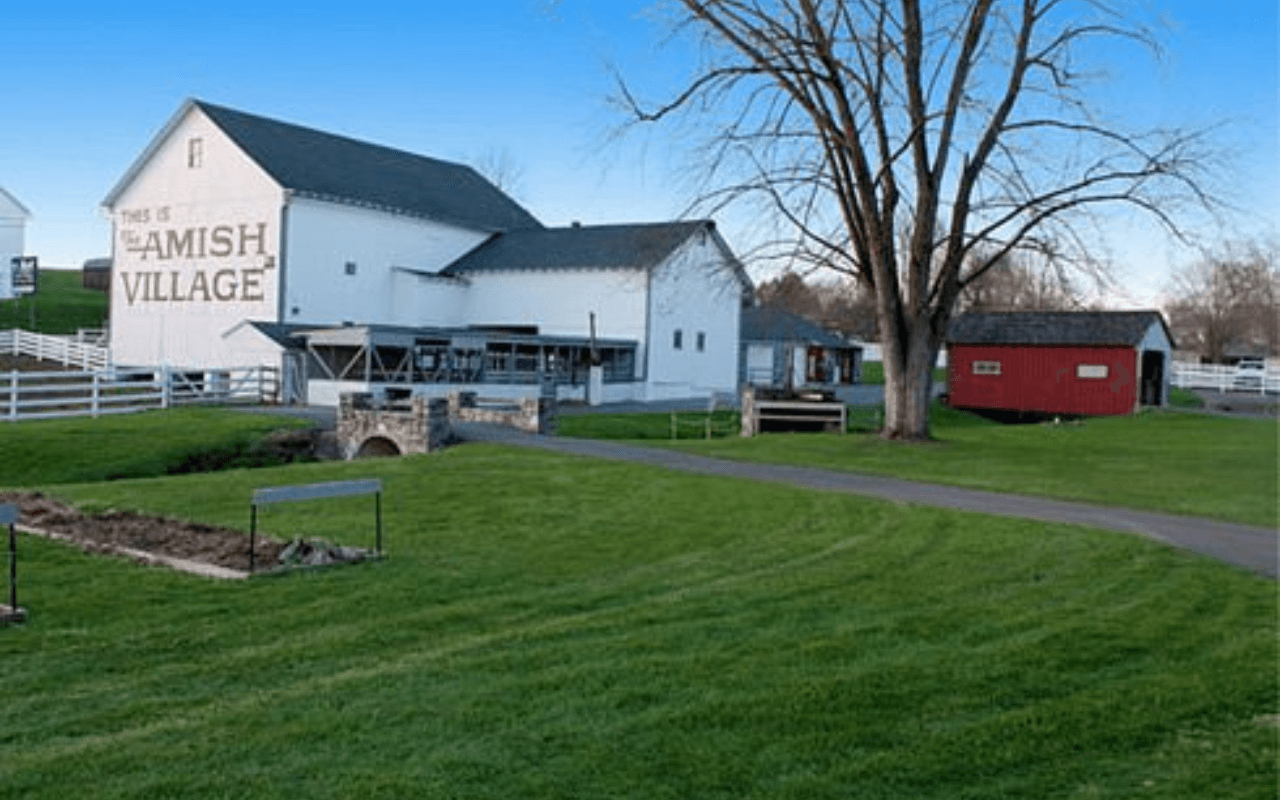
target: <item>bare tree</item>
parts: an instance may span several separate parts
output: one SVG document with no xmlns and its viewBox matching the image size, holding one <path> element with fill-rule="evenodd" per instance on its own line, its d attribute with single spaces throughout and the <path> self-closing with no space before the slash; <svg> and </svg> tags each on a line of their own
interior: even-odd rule
<svg viewBox="0 0 1280 800">
<path fill-rule="evenodd" d="M 827 329 L 845 336 L 863 340 L 876 339 L 874 299 L 869 292 L 861 289 L 855 281 L 848 279 L 837 282 L 810 282 L 795 271 L 787 271 L 776 277 L 761 283 L 756 287 L 756 300 L 763 306 L 781 309 L 807 318 Z"/>
<path fill-rule="evenodd" d="M 637 123 L 682 117 L 705 135 L 698 159 L 706 167 L 701 206 L 712 211 L 743 198 L 762 199 L 798 232 L 790 257 L 855 277 L 873 292 L 885 367 L 885 438 L 927 439 L 932 367 L 960 294 L 1015 250 L 1034 251 L 1061 264 L 1094 267 L 1083 231 L 1084 213 L 1108 203 L 1137 208 L 1175 230 L 1176 201 L 1208 202 L 1200 188 L 1203 134 L 1176 130 L 1132 134 L 1100 120 L 1088 95 L 1089 77 L 1078 64 L 1103 38 L 1155 49 L 1154 37 L 1105 0 L 677 0 L 677 30 L 701 37 L 703 60 L 685 85 L 665 100 L 644 103 L 624 80 L 619 95 Z"/>
<path fill-rule="evenodd" d="M 1168 289 L 1170 299 L 1165 308 L 1172 331 L 1181 348 L 1197 351 L 1202 358 L 1214 363 L 1222 363 L 1229 347 L 1236 345 L 1265 351 L 1269 355 L 1280 353 L 1280 250 L 1277 244 L 1252 241 L 1228 243 L 1203 253 L 1199 259 L 1176 272 Z"/>
<path fill-rule="evenodd" d="M 801 275 L 793 271 L 786 271 L 774 279 L 762 282 L 756 288 L 756 297 L 761 305 L 784 310 L 819 322 L 823 316 L 823 300 L 816 288 L 805 281 Z"/>
<path fill-rule="evenodd" d="M 1082 303 L 1068 275 L 1048 263 L 1035 268 L 1012 251 L 994 262 L 977 279 L 966 282 L 957 302 L 957 309 L 967 311 L 1031 311 L 1070 310 L 1080 308 Z M 970 260 L 980 262 L 986 257 L 979 255 Z"/>
<path fill-rule="evenodd" d="M 471 161 L 471 166 L 484 177 L 506 194 L 514 196 L 523 192 L 524 167 L 505 147 L 500 149 L 488 148 Z"/>
</svg>

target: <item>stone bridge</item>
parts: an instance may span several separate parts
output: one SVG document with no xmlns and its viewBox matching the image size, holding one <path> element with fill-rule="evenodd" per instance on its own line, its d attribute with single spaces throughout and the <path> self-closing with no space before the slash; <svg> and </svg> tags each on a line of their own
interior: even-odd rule
<svg viewBox="0 0 1280 800">
<path fill-rule="evenodd" d="M 337 418 L 336 437 L 339 451 L 344 459 L 425 453 L 444 447 L 452 437 L 451 420 L 462 422 L 478 422 L 509 426 L 531 433 L 549 433 L 553 425 L 555 400 L 532 398 L 509 400 L 479 400 L 473 392 L 452 393 L 448 399 L 416 397 L 401 403 L 379 403 L 371 393 L 341 394 Z"/>
</svg>

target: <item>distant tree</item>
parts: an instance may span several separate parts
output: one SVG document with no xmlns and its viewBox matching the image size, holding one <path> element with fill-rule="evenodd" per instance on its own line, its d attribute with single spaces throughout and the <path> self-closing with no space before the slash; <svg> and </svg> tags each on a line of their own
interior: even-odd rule
<svg viewBox="0 0 1280 800">
<path fill-rule="evenodd" d="M 756 297 L 760 305 L 783 310 L 819 321 L 823 315 L 823 301 L 818 291 L 799 274 L 793 271 L 787 271 L 775 278 L 760 282 L 756 289 Z"/>
<path fill-rule="evenodd" d="M 988 312 L 1003 311 L 1046 311 L 1079 309 L 1082 304 L 1068 276 L 1048 263 L 1037 269 L 1029 265 L 1015 253 L 1009 253 L 998 259 L 977 279 L 967 284 L 962 291 L 957 305 L 959 310 Z"/>
<path fill-rule="evenodd" d="M 505 148 L 489 148 L 471 161 L 471 166 L 494 185 L 508 195 L 515 197 L 523 192 L 524 166 Z"/>
<path fill-rule="evenodd" d="M 1077 226 L 1084 211 L 1118 206 L 1141 210 L 1174 229 L 1177 202 L 1206 200 L 1201 188 L 1203 134 L 1179 130 L 1131 131 L 1105 122 L 1088 84 L 1106 40 L 1158 49 L 1152 33 L 1125 15 L 1131 4 L 1104 0 L 677 0 L 675 30 L 701 38 L 701 59 L 687 81 L 656 103 L 641 102 L 624 80 L 619 97 L 638 123 L 682 116 L 701 143 L 696 152 L 705 174 L 704 206 L 713 210 L 738 199 L 759 199 L 794 231 L 793 259 L 854 277 L 873 294 L 885 369 L 885 438 L 927 439 L 933 365 L 958 298 L 1010 253 L 1027 248 L 1085 268 L 1095 263 Z"/>
<path fill-rule="evenodd" d="M 1229 243 L 1202 254 L 1200 258 L 1175 272 L 1167 290 L 1168 300 L 1165 306 L 1171 329 L 1180 348 L 1195 351 L 1208 362 L 1221 363 L 1232 344 L 1264 348 L 1269 355 L 1280 354 L 1280 248 L 1275 242 L 1245 241 Z"/>
<path fill-rule="evenodd" d="M 869 292 L 859 290 L 856 282 L 848 280 L 836 283 L 808 281 L 795 271 L 786 271 L 778 277 L 761 282 L 756 289 L 757 302 L 762 306 L 784 310 L 807 318 L 829 330 L 845 336 L 865 341 L 875 340 L 875 319 L 874 298 Z"/>
</svg>

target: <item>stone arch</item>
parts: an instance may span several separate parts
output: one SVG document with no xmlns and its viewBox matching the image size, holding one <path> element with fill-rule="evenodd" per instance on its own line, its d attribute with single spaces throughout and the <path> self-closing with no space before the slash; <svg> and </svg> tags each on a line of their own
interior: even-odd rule
<svg viewBox="0 0 1280 800">
<path fill-rule="evenodd" d="M 375 435 L 365 439 L 355 451 L 354 458 L 389 457 L 395 457 L 403 455 L 403 450 L 399 443 L 388 437 Z"/>
</svg>

